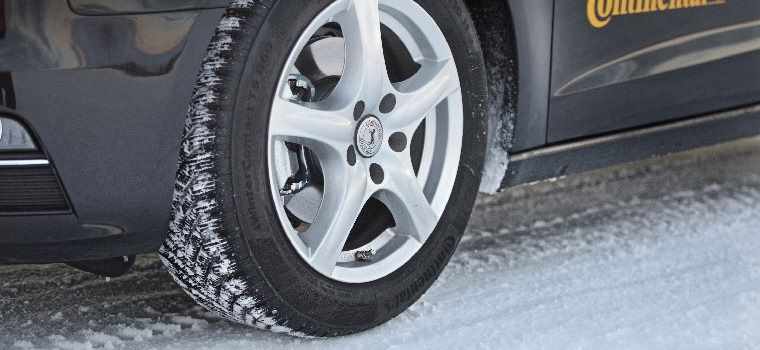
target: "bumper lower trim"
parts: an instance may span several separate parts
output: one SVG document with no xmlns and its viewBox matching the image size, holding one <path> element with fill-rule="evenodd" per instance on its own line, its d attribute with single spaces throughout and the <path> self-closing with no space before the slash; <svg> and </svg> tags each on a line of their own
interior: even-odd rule
<svg viewBox="0 0 760 350">
<path fill-rule="evenodd" d="M 0 160 L 0 167 L 14 167 L 35 166 L 46 166 L 51 165 L 49 161 L 45 159 L 20 159 L 18 160 Z"/>
</svg>

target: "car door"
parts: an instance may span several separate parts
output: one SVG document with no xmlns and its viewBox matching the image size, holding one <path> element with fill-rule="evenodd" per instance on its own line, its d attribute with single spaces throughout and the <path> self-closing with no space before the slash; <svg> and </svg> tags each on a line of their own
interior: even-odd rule
<svg viewBox="0 0 760 350">
<path fill-rule="evenodd" d="M 547 138 L 552 143 L 685 118 L 760 102 L 760 0 L 556 0 L 549 122 Z"/>
</svg>

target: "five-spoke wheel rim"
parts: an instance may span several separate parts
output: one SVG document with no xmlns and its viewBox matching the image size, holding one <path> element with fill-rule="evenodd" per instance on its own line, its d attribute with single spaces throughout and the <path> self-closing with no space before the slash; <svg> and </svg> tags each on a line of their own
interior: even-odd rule
<svg viewBox="0 0 760 350">
<path fill-rule="evenodd" d="M 456 181 L 462 147 L 463 109 L 460 81 L 452 52 L 444 35 L 430 15 L 413 0 L 337 0 L 316 17 L 299 39 L 283 69 L 270 115 L 268 160 L 271 192 L 280 222 L 290 242 L 303 260 L 322 275 L 345 283 L 365 283 L 387 276 L 405 265 L 430 238 L 444 213 Z M 306 77 L 301 83 L 299 64 L 305 49 L 324 36 L 321 31 L 327 27 L 336 29 L 343 51 L 326 49 L 326 54 L 338 55 L 342 65 L 339 79 L 323 98 L 304 99 L 293 97 L 296 86 L 307 95 L 316 89 Z M 370 200 L 382 203 L 392 216 L 393 224 L 358 247 L 346 247 L 348 240 Z M 417 69 L 407 80 L 392 82 L 383 49 L 389 35 L 401 42 Z M 417 149 L 412 147 L 413 140 L 419 139 Z M 294 212 L 307 212 L 296 219 Z"/>
</svg>

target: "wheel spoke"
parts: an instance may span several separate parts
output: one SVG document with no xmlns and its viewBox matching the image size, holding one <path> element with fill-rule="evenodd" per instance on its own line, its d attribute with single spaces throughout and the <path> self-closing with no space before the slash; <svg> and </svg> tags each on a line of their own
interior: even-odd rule
<svg viewBox="0 0 760 350">
<path fill-rule="evenodd" d="M 395 154 L 386 153 L 382 161 L 387 175 L 386 181 L 383 185 L 383 190 L 379 192 L 378 197 L 388 208 L 392 214 L 397 225 L 395 229 L 396 233 L 410 236 L 421 243 L 425 242 L 437 224 L 440 217 L 433 209 L 424 193 L 423 188 L 413 170 L 410 153 L 406 152 Z"/>
<path fill-rule="evenodd" d="M 425 61 L 418 72 L 408 80 L 395 84 L 395 88 L 398 92 L 399 108 L 389 119 L 387 123 L 388 127 L 397 130 L 409 130 L 413 132 L 430 112 L 443 101 L 460 90 L 459 80 L 456 66 L 453 59 L 448 59 L 441 61 Z"/>
<path fill-rule="evenodd" d="M 298 103 L 277 97 L 272 108 L 272 115 L 270 123 L 270 132 L 272 136 L 291 142 L 307 145 L 317 152 L 324 151 L 326 147 L 332 151 L 345 152 L 345 148 L 352 142 L 352 121 L 342 115 L 342 111 L 336 111 L 320 110 L 317 106 Z"/>
<path fill-rule="evenodd" d="M 379 4 L 379 0 L 343 0 L 346 4 L 347 10 L 335 20 L 341 25 L 346 44 L 346 60 L 344 73 L 335 93 L 343 93 L 355 97 L 357 94 L 366 98 L 381 96 L 383 90 L 390 85 L 387 72 L 382 43 Z"/>
<path fill-rule="evenodd" d="M 322 204 L 314 224 L 304 234 L 304 238 L 311 249 L 310 262 L 317 270 L 329 276 L 335 268 L 340 254 L 357 219 L 369 197 L 367 193 L 367 176 L 362 167 L 341 166 L 336 164 L 328 164 L 323 170 L 325 174 L 325 192 Z"/>
<path fill-rule="evenodd" d="M 448 41 L 434 19 L 416 1 L 356 0 L 334 0 L 309 24 L 295 46 L 297 50 L 286 63 L 286 73 L 273 103 L 269 128 L 270 151 L 269 174 L 278 217 L 297 253 L 315 271 L 330 279 L 346 283 L 369 283 L 388 275 L 408 262 L 432 235 L 450 199 L 462 148 L 463 113 L 458 72 Z M 377 237 L 357 237 L 362 246 L 350 252 L 343 252 L 352 230 L 374 229 L 374 222 L 356 224 L 370 198 L 381 201 L 389 210 L 393 219 Z M 402 60 L 419 64 L 420 70 L 403 82 L 390 82 L 387 64 L 399 64 L 400 71 L 406 72 Z M 383 41 L 398 38 L 406 47 L 409 55 L 389 55 L 392 59 L 386 62 Z M 288 184 L 309 183 L 303 194 L 313 193 L 310 197 L 282 196 L 282 181 Z M 414 133 L 426 118 L 425 138 L 421 144 L 413 139 Z M 418 175 L 414 169 L 411 154 L 417 155 L 421 152 Z M 387 45 L 394 51 L 397 45 Z M 324 68 L 330 65 L 330 75 Z M 304 145 L 296 149 L 293 144 Z"/>
</svg>

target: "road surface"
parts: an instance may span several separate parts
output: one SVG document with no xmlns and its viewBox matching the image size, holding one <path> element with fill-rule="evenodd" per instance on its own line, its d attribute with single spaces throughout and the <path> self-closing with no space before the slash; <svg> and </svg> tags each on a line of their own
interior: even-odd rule
<svg viewBox="0 0 760 350">
<path fill-rule="evenodd" d="M 265 333 L 224 322 L 199 308 L 175 286 L 155 256 L 141 256 L 133 273 L 110 281 L 60 265 L 0 267 L 0 349 L 324 349 L 584 349 L 760 349 L 760 140 L 754 139 L 536 185 L 515 188 L 497 196 L 481 198 L 464 241 L 439 282 L 412 309 L 386 325 L 360 335 L 328 340 L 299 339 Z"/>
</svg>

